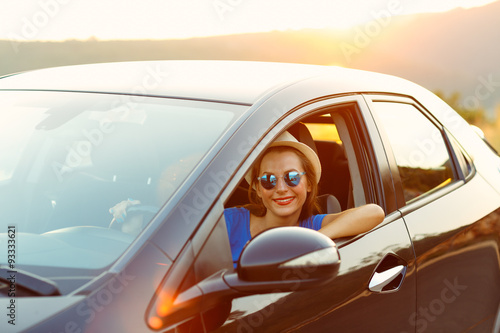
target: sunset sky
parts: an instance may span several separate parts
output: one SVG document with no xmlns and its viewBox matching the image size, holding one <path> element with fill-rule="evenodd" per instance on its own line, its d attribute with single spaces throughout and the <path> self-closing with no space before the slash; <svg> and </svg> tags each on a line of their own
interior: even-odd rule
<svg viewBox="0 0 500 333">
<path fill-rule="evenodd" d="M 144 0 L 140 1 L 120 0 L 0 0 L 0 39 L 21 40 L 56 40 L 97 38 L 102 39 L 150 39 L 189 38 L 193 37 L 279 30 L 310 28 L 332 28 L 347 29 L 355 25 L 374 20 L 381 20 L 390 15 L 400 15 L 424 12 L 444 11 L 459 7 L 465 8 L 487 4 L 496 0 L 350 0 L 317 0 L 307 1 L 277 0 L 273 1 L 265 0 Z"/>
</svg>

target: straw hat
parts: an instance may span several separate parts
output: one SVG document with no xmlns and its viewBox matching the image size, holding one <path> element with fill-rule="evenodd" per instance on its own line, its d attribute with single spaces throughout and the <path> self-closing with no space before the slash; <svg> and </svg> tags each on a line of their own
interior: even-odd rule
<svg viewBox="0 0 500 333">
<path fill-rule="evenodd" d="M 297 141 L 295 137 L 286 131 L 279 136 L 274 142 L 269 145 L 268 149 L 272 147 L 279 147 L 281 146 L 294 148 L 303 153 L 307 159 L 311 162 L 318 183 L 321 176 L 321 165 L 318 157 L 314 150 L 305 144 Z M 246 174 L 245 178 L 249 185 L 251 183 L 251 170 Z"/>
</svg>

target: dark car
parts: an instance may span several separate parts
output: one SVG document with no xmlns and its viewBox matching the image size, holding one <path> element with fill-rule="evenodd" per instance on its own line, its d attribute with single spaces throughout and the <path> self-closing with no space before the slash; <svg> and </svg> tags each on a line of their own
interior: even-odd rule
<svg viewBox="0 0 500 333">
<path fill-rule="evenodd" d="M 0 240 L 2 332 L 430 332 L 500 332 L 500 157 L 455 111 L 429 91 L 403 79 L 380 74 L 335 67 L 271 63 L 219 61 L 157 61 L 84 65 L 45 69 L 0 78 Z M 235 270 L 233 265 L 223 209 L 248 204 L 248 186 L 244 176 L 268 144 L 286 130 L 316 151 L 322 164 L 319 192 L 324 212 L 337 212 L 369 203 L 379 204 L 385 211 L 385 220 L 371 231 L 352 237 L 332 240 L 313 230 L 295 227 L 274 228 L 259 234 L 246 245 Z M 121 203 L 133 202 L 123 220 L 113 219 L 112 208 Z"/>
</svg>

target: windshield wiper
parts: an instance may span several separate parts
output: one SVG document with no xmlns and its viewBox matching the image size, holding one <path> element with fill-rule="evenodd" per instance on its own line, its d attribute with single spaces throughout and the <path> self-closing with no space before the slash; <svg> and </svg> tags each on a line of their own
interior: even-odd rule
<svg viewBox="0 0 500 333">
<path fill-rule="evenodd" d="M 17 269 L 13 270 L 4 267 L 0 267 L 0 281 L 8 285 L 6 286 L 0 287 L 0 292 L 4 293 L 3 289 L 7 290 L 6 295 L 13 294 L 19 297 L 21 293 L 26 294 L 26 291 L 32 295 L 45 296 L 57 296 L 62 294 L 54 282 L 48 279 L 26 271 Z"/>
</svg>

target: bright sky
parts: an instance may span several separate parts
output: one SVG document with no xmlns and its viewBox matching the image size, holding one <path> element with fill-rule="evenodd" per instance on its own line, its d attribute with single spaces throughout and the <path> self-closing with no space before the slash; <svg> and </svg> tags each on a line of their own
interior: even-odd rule
<svg viewBox="0 0 500 333">
<path fill-rule="evenodd" d="M 421 12 L 433 12 L 449 10 L 458 7 L 467 8 L 493 2 L 498 0 L 308 0 L 139 0 L 0 0 L 0 39 L 40 40 L 86 39 L 93 37 L 100 39 L 150 39 L 187 38 L 191 37 L 306 28 L 346 28 L 372 20 L 382 19 L 388 14 L 397 15 Z"/>
</svg>

